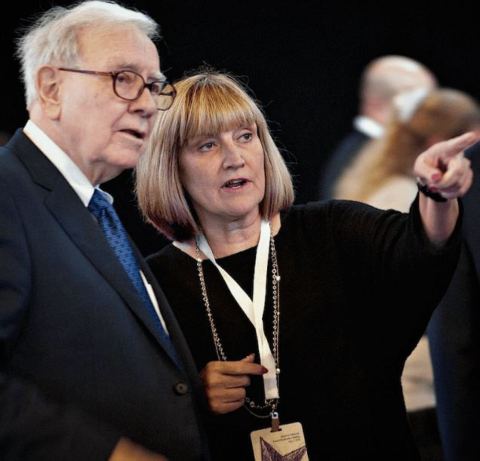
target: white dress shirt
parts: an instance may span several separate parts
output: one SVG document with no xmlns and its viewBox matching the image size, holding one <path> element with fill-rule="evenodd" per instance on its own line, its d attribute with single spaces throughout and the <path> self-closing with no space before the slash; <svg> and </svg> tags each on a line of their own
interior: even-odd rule
<svg viewBox="0 0 480 461">
<path fill-rule="evenodd" d="M 357 116 L 354 120 L 353 124 L 356 129 L 361 132 L 365 134 L 371 138 L 376 139 L 380 138 L 384 132 L 384 127 L 380 124 L 374 120 L 368 117 L 364 116 Z"/>
</svg>

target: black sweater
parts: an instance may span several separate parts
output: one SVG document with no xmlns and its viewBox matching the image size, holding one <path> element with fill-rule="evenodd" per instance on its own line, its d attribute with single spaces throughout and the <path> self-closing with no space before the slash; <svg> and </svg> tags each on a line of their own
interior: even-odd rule
<svg viewBox="0 0 480 461">
<path fill-rule="evenodd" d="M 385 212 L 353 202 L 331 201 L 293 207 L 282 215 L 282 227 L 275 238 L 280 276 L 280 423 L 302 422 L 310 460 L 417 460 L 418 455 L 408 428 L 400 381 L 404 361 L 418 342 L 433 310 L 447 287 L 458 256 L 459 246 L 458 229 L 442 251 L 432 247 L 423 232 L 418 211 L 418 202 L 414 202 L 410 215 L 389 211 Z M 171 245 L 149 258 L 150 265 L 165 291 L 190 346 L 199 370 L 208 362 L 217 359 L 203 303 L 194 259 Z M 232 297 L 217 270 L 209 261 L 203 261 L 207 290 L 218 331 L 228 360 L 238 360 L 253 352 L 258 356 L 254 329 Z M 241 408 L 229 415 L 209 415 L 207 428 L 215 460 L 253 460 L 249 436 L 250 431 L 268 426 L 268 420 L 259 420 Z M 251 296 L 256 247 L 217 260 Z M 272 320 L 271 285 L 269 276 L 264 321 L 266 335 L 271 344 Z M 246 393 L 258 402 L 263 400 L 262 378 L 254 378 Z"/>
</svg>

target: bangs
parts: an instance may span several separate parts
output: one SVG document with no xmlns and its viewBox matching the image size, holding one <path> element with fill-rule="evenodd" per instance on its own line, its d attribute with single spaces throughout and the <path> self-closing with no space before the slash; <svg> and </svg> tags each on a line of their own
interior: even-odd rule
<svg viewBox="0 0 480 461">
<path fill-rule="evenodd" d="M 190 139 L 203 136 L 210 136 L 223 131 L 227 131 L 240 126 L 247 126 L 255 123 L 257 127 L 264 124 L 264 119 L 262 113 L 246 94 L 236 87 L 230 79 L 224 78 L 215 81 L 206 78 L 196 82 L 187 90 L 184 101 L 185 117 L 180 126 L 179 139 L 181 145 L 185 145 Z"/>
</svg>

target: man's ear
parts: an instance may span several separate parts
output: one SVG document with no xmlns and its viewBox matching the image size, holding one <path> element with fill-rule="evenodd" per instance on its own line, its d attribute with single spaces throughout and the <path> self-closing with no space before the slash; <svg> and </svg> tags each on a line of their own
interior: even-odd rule
<svg viewBox="0 0 480 461">
<path fill-rule="evenodd" d="M 50 66 L 42 66 L 37 73 L 36 80 L 38 99 L 44 113 L 50 120 L 58 120 L 61 113 L 61 78 L 59 70 Z"/>
</svg>

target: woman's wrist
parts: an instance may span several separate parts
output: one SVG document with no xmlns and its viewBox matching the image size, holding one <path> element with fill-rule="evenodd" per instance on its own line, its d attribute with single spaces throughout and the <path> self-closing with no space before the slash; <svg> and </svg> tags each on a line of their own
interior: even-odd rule
<svg viewBox="0 0 480 461">
<path fill-rule="evenodd" d="M 432 191 L 428 186 L 428 185 L 423 183 L 419 178 L 417 178 L 416 183 L 417 183 L 417 187 L 420 192 L 427 197 L 437 202 L 446 202 L 448 199 L 442 196 L 440 193 Z"/>
</svg>

